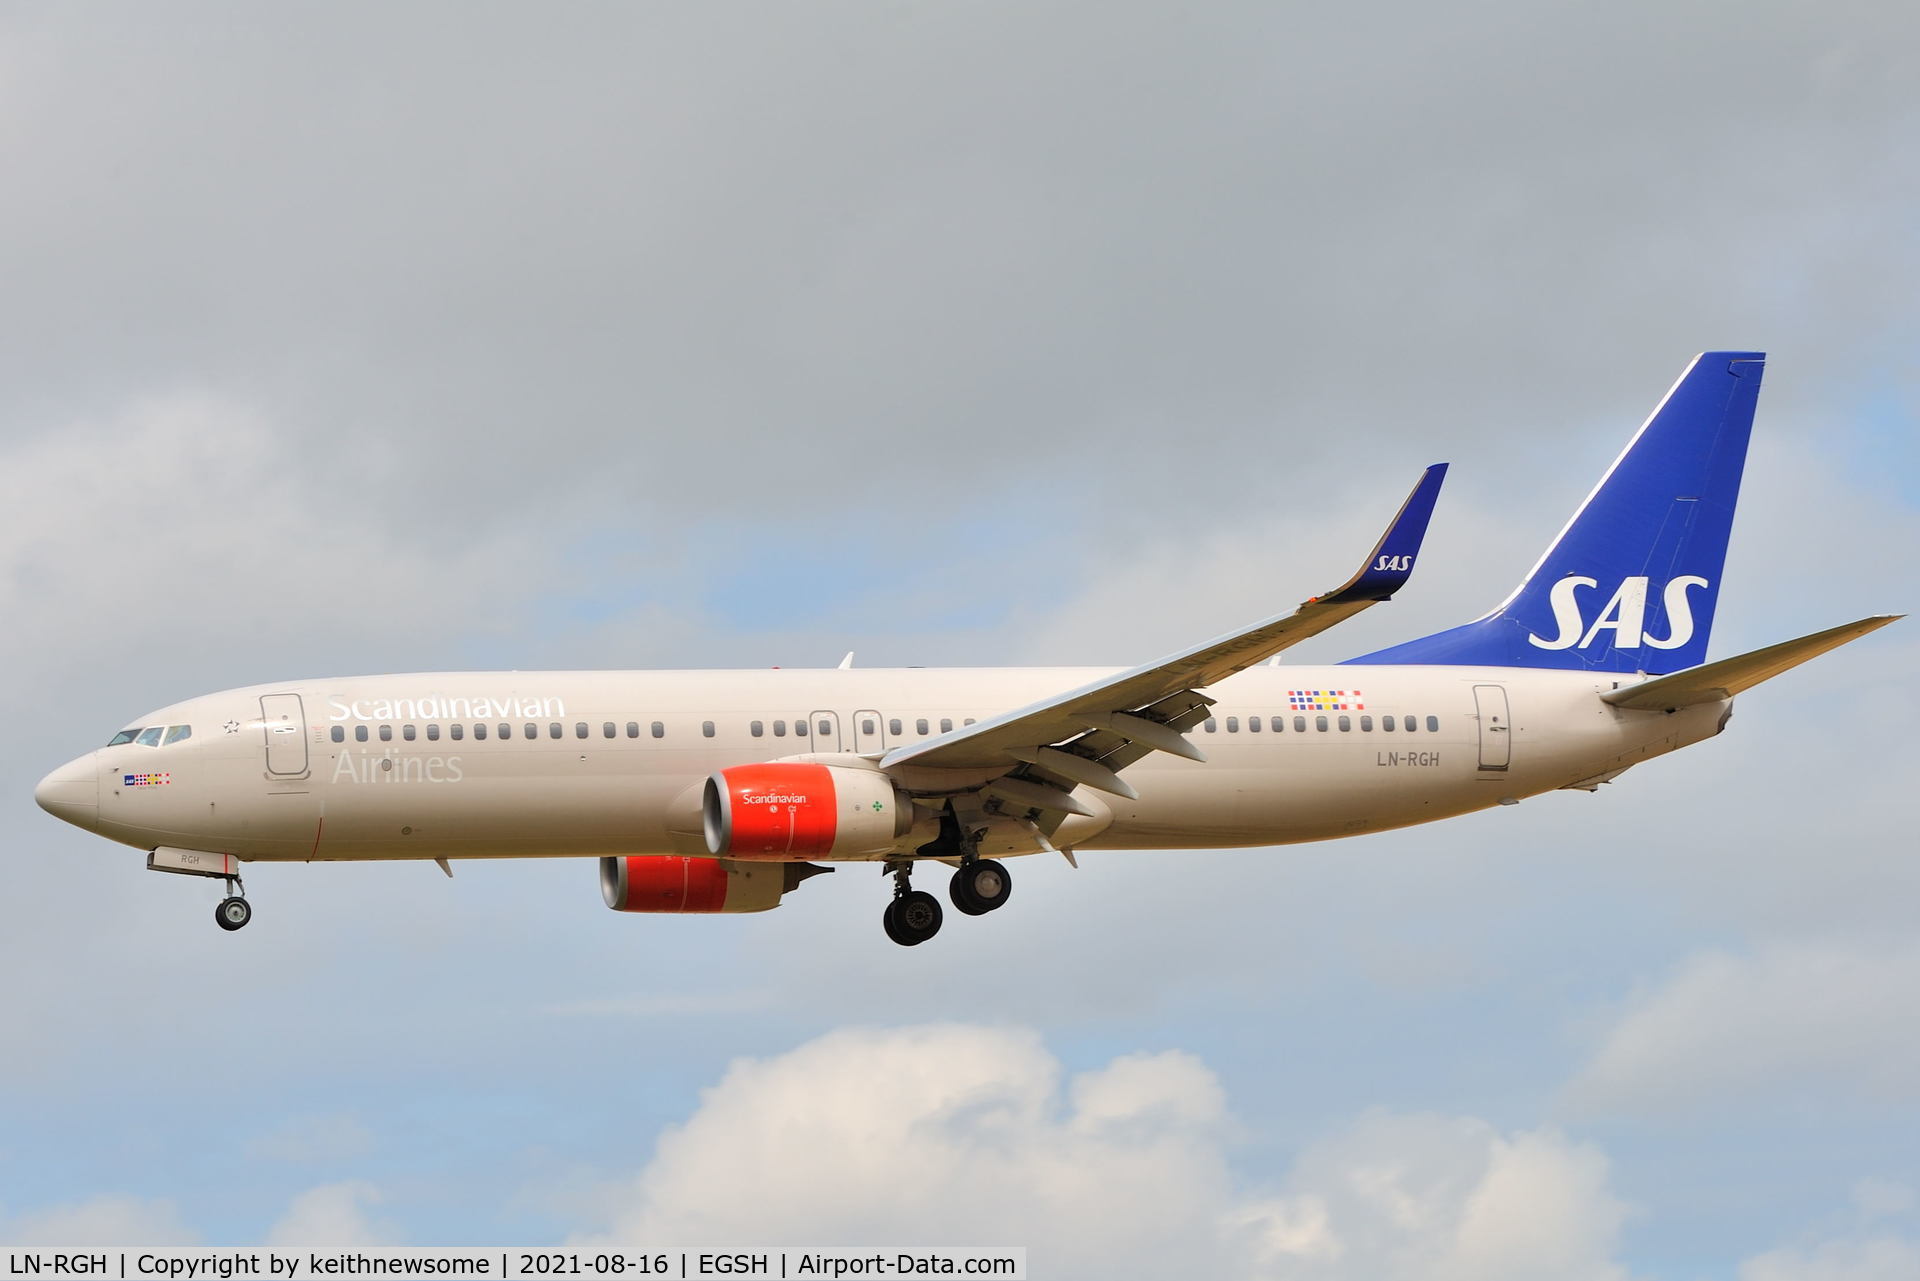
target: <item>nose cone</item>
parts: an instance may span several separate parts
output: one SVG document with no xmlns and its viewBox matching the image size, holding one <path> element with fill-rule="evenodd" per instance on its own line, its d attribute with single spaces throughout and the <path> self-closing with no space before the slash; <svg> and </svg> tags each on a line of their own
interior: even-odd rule
<svg viewBox="0 0 1920 1281">
<path fill-rule="evenodd" d="M 90 827 L 96 819 L 98 808 L 98 781 L 93 755 L 89 754 L 63 765 L 43 778 L 35 789 L 35 799 L 42 808 L 62 820 L 84 827 Z"/>
</svg>

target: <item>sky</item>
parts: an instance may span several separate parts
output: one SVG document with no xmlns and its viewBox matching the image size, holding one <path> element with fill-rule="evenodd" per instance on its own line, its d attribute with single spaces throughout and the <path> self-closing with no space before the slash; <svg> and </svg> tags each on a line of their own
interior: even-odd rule
<svg viewBox="0 0 1920 1281">
<path fill-rule="evenodd" d="M 1920 896 L 1912 813 L 1920 629 L 1901 623 L 1741 697 L 1728 733 L 1604 786 L 1394 834 L 1280 849 L 1022 859 L 1012 904 L 911 951 L 883 939 L 879 875 L 845 868 L 762 916 L 655 920 L 606 912 L 588 861 L 253 868 L 254 924 L 229 936 L 209 921 L 217 884 L 144 873 L 139 854 L 59 824 L 32 804 L 33 782 L 156 706 L 249 683 L 380 671 L 652 667 L 1137 663 L 1272 613 L 1341 581 L 1426 463 L 1454 464 L 1416 579 L 1398 598 L 1288 654 L 1329 662 L 1462 622 L 1503 598 L 1694 352 L 1743 347 L 1771 353 L 1712 649 L 1718 657 L 1920 602 L 1920 236 L 1910 6 L 1830 5 L 754 4 L 0 6 L 0 657 L 11 677 L 0 815 L 12 907 L 0 940 L 0 1240 L 19 1243 L 1024 1244 L 1036 1277 L 1883 1280 L 1920 1274 Z"/>
</svg>

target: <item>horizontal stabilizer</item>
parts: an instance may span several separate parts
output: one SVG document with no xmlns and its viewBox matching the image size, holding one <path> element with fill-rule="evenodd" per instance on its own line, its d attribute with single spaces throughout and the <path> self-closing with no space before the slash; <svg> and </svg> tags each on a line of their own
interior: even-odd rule
<svg viewBox="0 0 1920 1281">
<path fill-rule="evenodd" d="M 1824 653 L 1900 619 L 1903 615 L 1875 616 L 1723 660 L 1604 693 L 1602 699 L 1611 705 L 1632 710 L 1671 711 L 1698 704 L 1722 701 Z"/>
</svg>

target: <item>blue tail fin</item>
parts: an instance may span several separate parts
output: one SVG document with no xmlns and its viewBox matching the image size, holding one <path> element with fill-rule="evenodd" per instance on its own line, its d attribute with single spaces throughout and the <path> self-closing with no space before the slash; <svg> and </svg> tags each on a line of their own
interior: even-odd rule
<svg viewBox="0 0 1920 1281">
<path fill-rule="evenodd" d="M 1664 674 L 1699 665 L 1705 656 L 1765 358 L 1763 352 L 1706 352 L 1693 361 L 1517 590 L 1491 613 L 1471 623 L 1348 661 L 1360 664 L 1485 665 Z"/>
</svg>

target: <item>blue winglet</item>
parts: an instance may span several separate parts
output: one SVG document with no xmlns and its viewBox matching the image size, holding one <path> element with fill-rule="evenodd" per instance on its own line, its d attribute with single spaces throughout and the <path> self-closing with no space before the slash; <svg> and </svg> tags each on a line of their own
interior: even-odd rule
<svg viewBox="0 0 1920 1281">
<path fill-rule="evenodd" d="M 1409 580 L 1449 464 L 1439 463 L 1427 468 L 1359 572 L 1345 586 L 1316 599 L 1319 604 L 1334 604 L 1363 600 L 1384 602 Z"/>
</svg>

